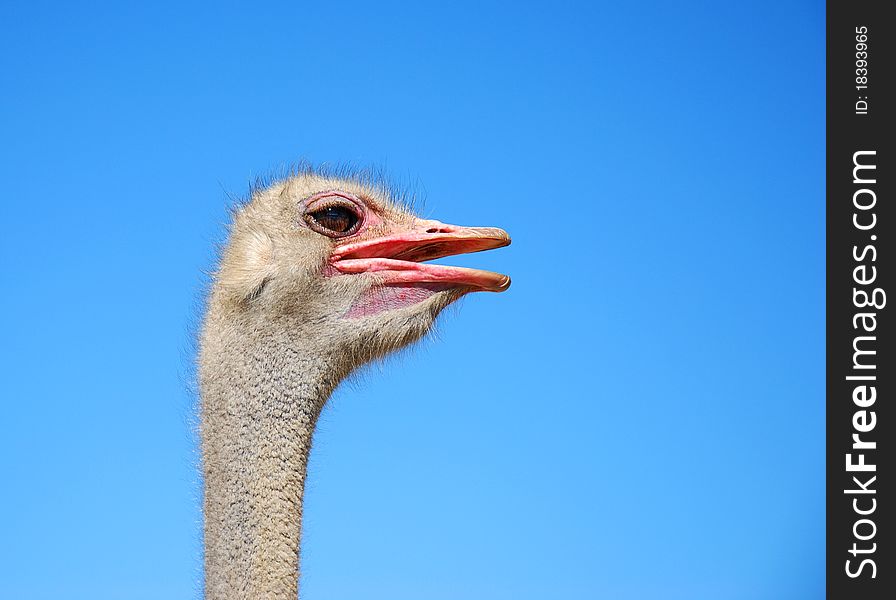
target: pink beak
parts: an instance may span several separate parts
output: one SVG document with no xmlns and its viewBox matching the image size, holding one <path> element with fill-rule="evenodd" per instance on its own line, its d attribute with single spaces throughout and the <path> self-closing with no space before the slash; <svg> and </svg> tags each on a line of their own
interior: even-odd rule
<svg viewBox="0 0 896 600">
<path fill-rule="evenodd" d="M 506 275 L 477 269 L 427 264 L 421 262 L 448 256 L 482 251 L 506 246 L 511 243 L 509 235 L 499 228 L 465 227 L 444 224 L 437 221 L 421 221 L 411 231 L 348 244 L 336 248 L 331 257 L 331 264 L 338 272 L 346 274 L 376 273 L 383 277 L 385 283 L 397 284 L 436 283 L 469 287 L 476 291 L 502 292 L 510 286 L 510 278 Z"/>
</svg>

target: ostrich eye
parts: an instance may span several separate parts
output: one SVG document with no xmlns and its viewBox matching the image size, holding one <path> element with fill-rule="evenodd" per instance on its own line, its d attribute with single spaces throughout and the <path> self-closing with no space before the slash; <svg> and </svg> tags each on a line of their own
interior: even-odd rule
<svg viewBox="0 0 896 600">
<path fill-rule="evenodd" d="M 309 225 L 320 233 L 331 236 L 344 236 L 354 232 L 357 228 L 361 221 L 361 218 L 353 207 L 338 204 L 332 205 L 306 213 L 305 218 Z"/>
</svg>

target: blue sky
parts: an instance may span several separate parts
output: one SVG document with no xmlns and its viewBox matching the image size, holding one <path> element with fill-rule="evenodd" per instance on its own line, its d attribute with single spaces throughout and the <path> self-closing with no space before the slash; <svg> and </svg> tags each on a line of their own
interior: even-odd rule
<svg viewBox="0 0 896 600">
<path fill-rule="evenodd" d="M 822 2 L 444 3 L 153 3 L 138 7 L 31 2 L 0 6 L 0 164 L 5 196 L 0 208 L 2 418 L 0 430 L 2 598 L 143 599 L 197 597 L 200 578 L 200 519 L 191 389 L 193 333 L 230 197 L 244 195 L 251 181 L 296 160 L 380 166 L 425 196 L 424 215 L 449 222 L 501 226 L 513 235 L 512 247 L 451 262 L 508 272 L 515 282 L 507 294 L 472 296 L 442 320 L 438 336 L 338 391 L 323 416 L 315 441 L 306 501 L 302 594 L 307 599 L 816 599 L 824 596 L 824 182 L 824 7 Z"/>
</svg>

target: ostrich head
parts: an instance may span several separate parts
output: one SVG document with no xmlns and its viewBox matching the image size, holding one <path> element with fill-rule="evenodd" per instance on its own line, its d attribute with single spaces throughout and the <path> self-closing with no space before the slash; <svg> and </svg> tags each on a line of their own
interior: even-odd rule
<svg viewBox="0 0 896 600">
<path fill-rule="evenodd" d="M 497 228 L 461 227 L 418 218 L 392 199 L 386 186 L 303 173 L 259 191 L 235 215 L 228 244 L 223 253 L 213 298 L 232 325 L 241 324 L 243 331 L 263 332 L 273 326 L 316 346 L 313 350 L 331 359 L 344 376 L 351 369 L 415 341 L 429 330 L 440 311 L 466 293 L 477 291 L 504 291 L 511 285 L 508 276 L 481 270 L 429 264 L 424 261 L 461 253 L 475 252 L 509 245 L 510 237 Z"/>
<path fill-rule="evenodd" d="M 417 218 L 391 199 L 386 186 L 366 184 L 362 179 L 327 177 L 308 171 L 256 192 L 236 213 L 209 299 L 200 345 L 201 434 L 204 476 L 206 595 L 209 600 L 244 598 L 296 599 L 302 501 L 308 454 L 317 417 L 335 386 L 355 368 L 417 340 L 429 330 L 440 311 L 467 292 L 506 290 L 510 278 L 492 272 L 424 263 L 429 259 L 509 245 L 510 239 L 501 229 L 460 227 Z"/>
</svg>

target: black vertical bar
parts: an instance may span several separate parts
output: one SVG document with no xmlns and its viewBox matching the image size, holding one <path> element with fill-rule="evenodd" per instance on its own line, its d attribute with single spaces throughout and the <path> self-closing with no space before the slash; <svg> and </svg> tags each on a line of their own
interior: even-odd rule
<svg viewBox="0 0 896 600">
<path fill-rule="evenodd" d="M 896 466 L 892 459 L 892 446 L 896 444 L 895 410 L 891 407 L 896 400 L 896 363 L 890 348 L 894 334 L 892 298 L 895 264 L 892 258 L 896 168 L 892 145 L 892 113 L 896 108 L 890 80 L 896 73 L 892 50 L 896 35 L 896 27 L 884 18 L 885 2 L 833 0 L 827 4 L 827 114 L 827 349 L 827 521 L 827 598 L 843 600 L 896 598 L 896 567 L 892 526 L 896 494 L 883 492 L 883 488 L 896 489 Z"/>
</svg>

